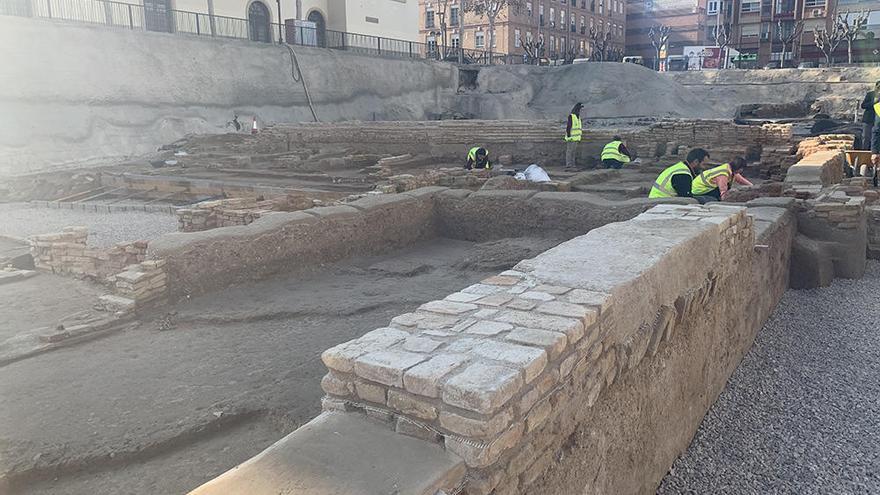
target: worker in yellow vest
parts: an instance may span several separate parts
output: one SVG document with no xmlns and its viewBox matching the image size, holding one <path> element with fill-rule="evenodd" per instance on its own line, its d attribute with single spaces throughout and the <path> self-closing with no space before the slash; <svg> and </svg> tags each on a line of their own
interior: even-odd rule
<svg viewBox="0 0 880 495">
<path fill-rule="evenodd" d="M 472 147 L 468 153 L 465 167 L 467 170 L 476 169 L 491 169 L 492 165 L 488 157 L 489 153 L 485 148 L 479 147 Z"/>
<path fill-rule="evenodd" d="M 631 156 L 620 136 L 614 136 L 611 142 L 604 146 L 601 156 L 601 161 L 606 169 L 620 169 L 625 164 L 631 162 Z"/>
<path fill-rule="evenodd" d="M 689 197 L 694 197 L 692 190 L 692 182 L 695 174 L 701 170 L 703 163 L 710 155 L 705 149 L 699 148 L 693 148 L 686 156 L 685 161 L 679 162 L 669 167 L 662 171 L 653 184 L 648 198 Z"/>
<path fill-rule="evenodd" d="M 726 199 L 732 182 L 748 186 L 753 184 L 741 175 L 746 167 L 746 160 L 740 157 L 735 157 L 730 163 L 726 163 L 703 171 L 693 179 L 691 188 L 693 196 L 710 196 L 722 201 Z"/>
<path fill-rule="evenodd" d="M 580 103 L 575 104 L 570 113 L 567 120 L 566 131 L 564 139 L 566 143 L 565 158 L 565 168 L 571 170 L 576 169 L 576 159 L 577 147 L 582 138 L 582 124 L 580 115 L 584 104 Z"/>
</svg>

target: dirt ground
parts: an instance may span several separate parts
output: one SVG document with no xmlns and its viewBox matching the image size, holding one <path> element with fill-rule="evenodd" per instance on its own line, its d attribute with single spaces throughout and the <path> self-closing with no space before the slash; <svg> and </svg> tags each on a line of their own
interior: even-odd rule
<svg viewBox="0 0 880 495">
<path fill-rule="evenodd" d="M 319 357 L 324 349 L 386 324 L 394 316 L 452 292 L 556 245 L 558 240 L 526 238 L 478 244 L 438 238 L 390 255 L 348 261 L 309 276 L 283 277 L 231 288 L 158 310 L 135 329 L 123 331 L 92 342 L 39 355 L 0 368 L 0 445 L 0 468 L 10 494 L 182 494 L 243 461 L 319 413 L 320 379 L 325 371 Z M 172 330 L 159 331 L 157 320 L 171 314 Z"/>
<path fill-rule="evenodd" d="M 100 296 L 108 292 L 103 287 L 89 282 L 45 273 L 41 273 L 33 277 L 12 283 L 0 285 L 0 306 L 3 316 L 0 320 L 0 342 L 21 333 L 41 327 L 58 325 L 59 321 L 77 313 L 90 311 Z M 0 380 L 2 380 L 2 370 L 0 370 Z"/>
</svg>

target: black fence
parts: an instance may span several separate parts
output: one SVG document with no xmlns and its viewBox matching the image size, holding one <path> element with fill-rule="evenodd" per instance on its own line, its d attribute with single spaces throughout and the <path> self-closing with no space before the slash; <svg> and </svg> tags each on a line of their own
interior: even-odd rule
<svg viewBox="0 0 880 495">
<path fill-rule="evenodd" d="M 523 56 L 491 53 L 475 50 L 443 49 L 434 45 L 397 39 L 308 27 L 295 24 L 292 20 L 283 25 L 262 20 L 237 18 L 170 9 L 167 2 L 160 0 L 144 0 L 144 4 L 132 4 L 106 0 L 0 0 L 0 15 L 41 18 L 138 30 L 247 40 L 269 43 L 286 43 L 303 46 L 312 46 L 376 56 L 439 60 L 469 64 L 523 64 Z"/>
</svg>

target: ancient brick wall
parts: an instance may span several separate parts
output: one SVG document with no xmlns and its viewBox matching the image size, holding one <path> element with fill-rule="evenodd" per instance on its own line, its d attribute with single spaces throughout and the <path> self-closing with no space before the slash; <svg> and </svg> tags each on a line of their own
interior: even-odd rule
<svg viewBox="0 0 880 495">
<path fill-rule="evenodd" d="M 87 246 L 88 230 L 84 227 L 66 227 L 63 232 L 31 236 L 29 240 L 35 268 L 55 273 L 89 277 L 104 281 L 108 276 L 120 271 L 127 266 L 144 261 L 147 248 L 147 241 L 137 241 L 129 243 L 121 243 L 109 248 L 97 248 Z"/>
<path fill-rule="evenodd" d="M 760 273 L 752 268 L 764 255 L 756 254 L 753 221 L 742 208 L 719 205 L 705 206 L 659 206 L 629 222 L 607 226 L 563 244 L 510 270 L 393 319 L 389 325 L 326 351 L 321 357 L 330 371 L 323 381 L 325 410 L 363 413 L 387 422 L 399 432 L 436 442 L 463 458 L 468 467 L 465 494 L 547 493 L 535 488 L 543 474 L 557 462 L 559 450 L 573 432 L 587 421 L 610 387 L 630 386 L 628 375 L 663 357 L 670 343 L 708 332 L 718 341 L 709 349 L 692 349 L 691 365 L 703 369 L 699 363 L 731 341 L 736 344 L 707 376 L 669 390 L 643 389 L 644 393 L 665 395 L 674 399 L 658 399 L 655 413 L 670 417 L 663 430 L 651 430 L 650 435 L 666 438 L 658 449 L 647 452 L 637 444 L 618 443 L 586 464 L 603 463 L 611 473 L 591 486 L 570 487 L 572 491 L 628 493 L 657 482 L 696 429 L 710 401 L 717 394 L 786 286 L 786 269 L 760 271 L 761 278 L 773 274 L 772 290 L 753 308 L 752 277 Z M 787 263 L 787 246 L 794 226 L 784 210 L 777 209 L 784 233 L 767 263 Z M 626 421 L 634 420 L 636 433 L 652 427 L 626 411 L 618 411 Z M 615 468 L 616 456 L 630 459 L 633 469 Z M 755 314 L 730 324 L 728 316 L 747 310 Z M 638 256 L 621 256 L 635 247 L 639 243 Z M 691 261 L 698 252 L 702 261 L 696 269 Z M 690 267 L 687 278 L 680 275 L 682 267 Z M 668 229 L 671 221 L 676 224 L 675 234 Z"/>
</svg>

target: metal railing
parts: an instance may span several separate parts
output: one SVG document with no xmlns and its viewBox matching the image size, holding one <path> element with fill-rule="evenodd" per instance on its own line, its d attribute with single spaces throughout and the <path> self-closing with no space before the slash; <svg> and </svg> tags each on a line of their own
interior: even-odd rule
<svg viewBox="0 0 880 495">
<path fill-rule="evenodd" d="M 81 23 L 96 24 L 117 28 L 248 40 L 269 43 L 287 43 L 295 45 L 319 47 L 375 56 L 411 58 L 459 62 L 459 50 L 455 48 L 442 49 L 425 43 L 309 27 L 294 24 L 292 20 L 282 25 L 272 23 L 165 8 L 164 4 L 155 0 L 146 4 L 133 4 L 108 0 L 0 0 L 0 15 L 41 18 Z M 461 50 L 463 64 L 523 64 L 523 56 L 475 50 Z"/>
</svg>

